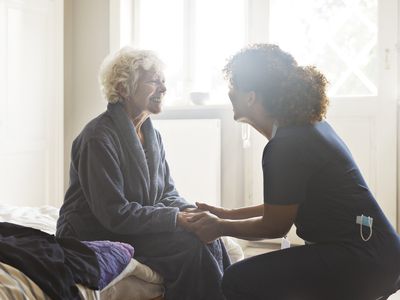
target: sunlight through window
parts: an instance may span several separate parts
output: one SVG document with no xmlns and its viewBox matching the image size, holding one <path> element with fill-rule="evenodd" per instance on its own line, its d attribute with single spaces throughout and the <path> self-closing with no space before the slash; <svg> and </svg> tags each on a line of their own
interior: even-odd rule
<svg viewBox="0 0 400 300">
<path fill-rule="evenodd" d="M 224 104 L 228 103 L 227 88 L 222 76 L 222 68 L 227 58 L 240 48 L 244 46 L 246 41 L 245 30 L 246 26 L 245 19 L 245 0 L 173 0 L 169 1 L 161 0 L 137 0 L 134 7 L 136 19 L 136 26 L 135 33 L 132 39 L 135 46 L 156 51 L 167 65 L 166 74 L 168 92 L 166 101 L 166 105 L 197 105 Z"/>
</svg>

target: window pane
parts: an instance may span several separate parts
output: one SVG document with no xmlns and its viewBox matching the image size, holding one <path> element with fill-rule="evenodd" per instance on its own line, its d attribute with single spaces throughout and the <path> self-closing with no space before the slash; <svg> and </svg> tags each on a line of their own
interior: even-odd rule
<svg viewBox="0 0 400 300">
<path fill-rule="evenodd" d="M 280 45 L 282 49 L 292 53 L 300 64 L 314 64 L 327 76 L 330 83 L 329 92 L 331 96 L 372 96 L 377 94 L 377 53 L 376 49 L 377 41 L 377 0 L 332 0 L 328 1 L 308 0 L 299 1 L 295 0 L 271 0 L 270 13 L 270 34 L 271 42 Z"/>
<path fill-rule="evenodd" d="M 138 36 L 134 38 L 137 47 L 150 49 L 156 51 L 167 65 L 166 78 L 168 90 L 167 94 L 166 105 L 190 104 L 217 104 L 228 103 L 226 84 L 222 77 L 222 68 L 230 55 L 244 46 L 246 37 L 245 8 L 246 0 L 159 0 L 137 0 L 138 14 Z"/>
<path fill-rule="evenodd" d="M 138 1 L 139 31 L 138 29 L 139 36 L 134 38 L 138 47 L 155 51 L 165 63 L 167 67 L 166 72 L 166 82 L 168 91 L 165 104 L 170 105 L 182 101 L 183 95 L 183 35 L 184 31 L 183 20 L 183 0 L 144 0 Z"/>
<path fill-rule="evenodd" d="M 245 1 L 241 0 L 197 0 L 195 5 L 196 13 L 196 17 L 194 26 L 195 44 L 194 56 L 193 83 L 191 90 L 195 92 L 204 92 L 210 94 L 210 102 L 213 104 L 220 104 L 228 102 L 226 83 L 223 79 L 221 70 L 225 64 L 227 58 L 245 45 Z"/>
</svg>

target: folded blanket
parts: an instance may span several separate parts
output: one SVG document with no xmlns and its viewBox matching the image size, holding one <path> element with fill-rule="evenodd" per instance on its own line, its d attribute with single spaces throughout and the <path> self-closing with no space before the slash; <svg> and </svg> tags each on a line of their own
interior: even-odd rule
<svg viewBox="0 0 400 300">
<path fill-rule="evenodd" d="M 108 241 L 84 241 L 83 243 L 95 252 L 99 265 L 100 272 L 99 287 L 101 291 L 105 287 L 126 268 L 134 254 L 134 248 L 130 245 L 125 243 Z"/>
<path fill-rule="evenodd" d="M 80 283 L 93 289 L 98 289 L 99 272 L 97 259 L 93 251 L 77 240 L 68 238 L 62 239 L 35 229 L 6 222 L 0 222 L 0 261 L 22 271 L 25 274 L 33 281 L 52 299 L 80 299 L 78 290 L 75 284 Z"/>
</svg>

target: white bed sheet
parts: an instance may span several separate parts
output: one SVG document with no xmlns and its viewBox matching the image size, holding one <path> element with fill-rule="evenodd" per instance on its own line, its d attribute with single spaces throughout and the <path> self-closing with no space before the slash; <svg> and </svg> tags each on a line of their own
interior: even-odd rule
<svg viewBox="0 0 400 300">
<path fill-rule="evenodd" d="M 30 299 L 51 300 L 51 298 L 46 295 L 38 285 L 22 272 L 12 266 L 0 262 L 0 299 L 5 300 L 23 300 Z M 100 300 L 100 292 L 98 291 L 92 290 L 81 285 L 77 283 L 77 286 L 81 300 Z"/>
</svg>

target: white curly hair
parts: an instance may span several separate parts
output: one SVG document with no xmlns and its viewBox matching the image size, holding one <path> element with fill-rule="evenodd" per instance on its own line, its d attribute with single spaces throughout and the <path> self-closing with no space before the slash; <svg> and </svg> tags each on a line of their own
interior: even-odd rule
<svg viewBox="0 0 400 300">
<path fill-rule="evenodd" d="M 157 56 L 154 52 L 147 50 L 139 50 L 126 46 L 106 57 L 102 63 L 99 72 L 99 82 L 104 98 L 110 103 L 116 103 L 124 100 L 128 97 L 134 94 L 136 89 L 141 70 L 147 70 L 154 69 L 157 73 L 160 72 L 164 69 L 164 64 Z"/>
</svg>

